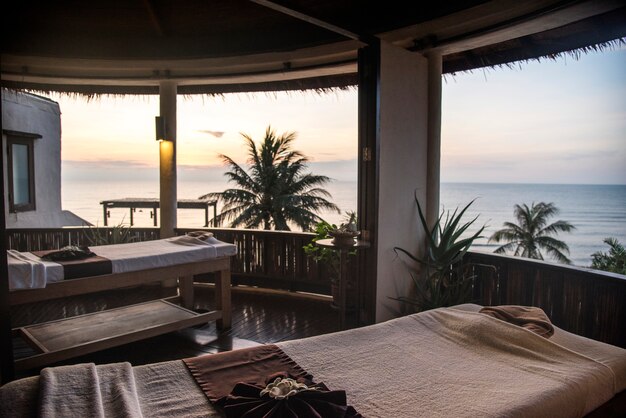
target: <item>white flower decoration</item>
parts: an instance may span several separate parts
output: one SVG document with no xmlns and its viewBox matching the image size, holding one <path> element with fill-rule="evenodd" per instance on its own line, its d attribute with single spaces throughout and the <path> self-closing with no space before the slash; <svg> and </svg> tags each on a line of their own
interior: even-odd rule
<svg viewBox="0 0 626 418">
<path fill-rule="evenodd" d="M 287 398 L 303 391 L 312 390 L 317 390 L 314 388 L 310 388 L 306 385 L 298 382 L 290 378 L 284 378 L 278 377 L 273 382 L 268 384 L 265 389 L 260 392 L 260 396 L 267 394 L 272 398 L 279 400 Z"/>
</svg>

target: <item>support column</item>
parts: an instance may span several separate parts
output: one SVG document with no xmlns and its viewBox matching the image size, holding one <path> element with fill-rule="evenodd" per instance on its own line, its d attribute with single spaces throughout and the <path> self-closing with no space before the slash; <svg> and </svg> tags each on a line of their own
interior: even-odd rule
<svg viewBox="0 0 626 418">
<path fill-rule="evenodd" d="M 15 378 L 13 346 L 12 343 L 12 332 L 10 312 L 8 269 L 7 251 L 8 249 L 6 225 L 6 214 L 5 199 L 0 204 L 0 276 L 3 280 L 0 280 L 0 385 L 7 383 Z M 5 162 L 2 154 L 0 152 L 0 190 L 6 200 L 5 187 Z"/>
<path fill-rule="evenodd" d="M 160 222 L 160 237 L 163 238 L 174 236 L 174 230 L 177 226 L 177 178 L 176 155 L 177 110 L 177 83 L 170 81 L 162 81 L 159 86 L 160 102 L 160 116 L 165 118 L 166 132 L 166 139 L 160 142 Z"/>
<path fill-rule="evenodd" d="M 428 63 L 425 57 L 388 43 L 381 41 L 378 95 L 378 146 L 376 163 L 379 167 L 375 181 L 378 191 L 378 203 L 376 211 L 377 229 L 374 237 L 377 261 L 376 270 L 376 323 L 398 316 L 405 306 L 392 299 L 410 295 L 414 285 L 408 265 L 393 249 L 398 247 L 418 256 L 424 254 L 425 235 L 419 224 L 415 197 L 423 205 L 427 205 L 428 127 Z"/>
<path fill-rule="evenodd" d="M 427 140 L 427 198 L 426 217 L 427 223 L 431 228 L 438 218 L 440 210 L 440 171 L 441 149 L 442 79 L 442 55 L 438 52 L 430 52 L 426 54 L 428 61 L 428 117 Z"/>
</svg>

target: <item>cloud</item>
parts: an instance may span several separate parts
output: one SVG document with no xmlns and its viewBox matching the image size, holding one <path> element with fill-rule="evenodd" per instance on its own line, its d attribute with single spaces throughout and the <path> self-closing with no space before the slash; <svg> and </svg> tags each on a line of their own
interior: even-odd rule
<svg viewBox="0 0 626 418">
<path fill-rule="evenodd" d="M 185 170 L 224 170 L 225 165 L 220 163 L 221 164 L 207 164 L 203 165 L 183 164 L 179 164 L 177 165 L 178 169 Z"/>
<path fill-rule="evenodd" d="M 156 166 L 143 161 L 133 160 L 63 160 L 62 162 L 63 166 L 79 169 L 87 168 L 112 169 L 118 168 L 122 169 L 137 168 L 153 168 Z"/>
<path fill-rule="evenodd" d="M 224 134 L 226 132 L 221 131 L 203 130 L 197 130 L 197 132 L 206 134 L 211 135 L 217 138 L 221 138 Z"/>
</svg>

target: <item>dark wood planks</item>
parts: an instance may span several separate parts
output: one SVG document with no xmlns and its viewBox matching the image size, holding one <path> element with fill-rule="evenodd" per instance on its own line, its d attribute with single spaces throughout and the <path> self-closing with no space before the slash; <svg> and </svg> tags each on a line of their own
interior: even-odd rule
<svg viewBox="0 0 626 418">
<path fill-rule="evenodd" d="M 621 347 L 626 347 L 626 286 L 626 276 L 589 269 L 496 254 L 468 252 L 465 261 L 474 264 L 474 302 L 484 305 L 514 304 L 541 307 L 555 325 L 570 332 Z"/>
</svg>

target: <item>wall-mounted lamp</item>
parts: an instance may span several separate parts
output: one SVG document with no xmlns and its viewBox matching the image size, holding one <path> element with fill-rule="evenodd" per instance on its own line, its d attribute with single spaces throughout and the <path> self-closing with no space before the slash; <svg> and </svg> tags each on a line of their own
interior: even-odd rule
<svg viewBox="0 0 626 418">
<path fill-rule="evenodd" d="M 166 140 L 166 121 L 165 117 L 160 116 L 156 116 L 155 118 L 156 136 L 156 140 L 158 141 L 162 141 Z"/>
</svg>

